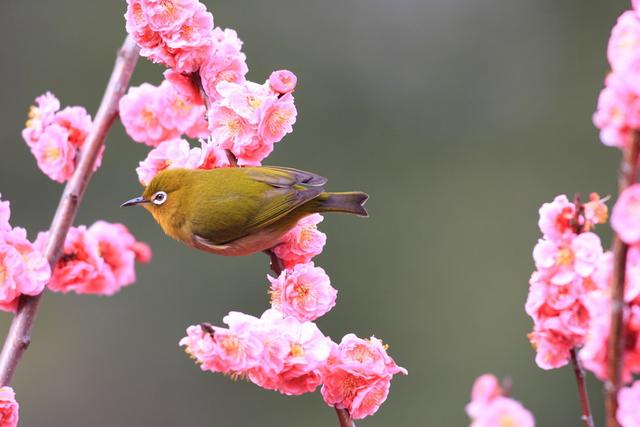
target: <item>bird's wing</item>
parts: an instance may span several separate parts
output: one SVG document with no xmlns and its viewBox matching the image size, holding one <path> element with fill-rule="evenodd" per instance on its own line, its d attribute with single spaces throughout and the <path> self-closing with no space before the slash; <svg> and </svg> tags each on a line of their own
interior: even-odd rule
<svg viewBox="0 0 640 427">
<path fill-rule="evenodd" d="M 291 168 L 272 166 L 265 166 L 261 167 L 248 169 L 247 175 L 253 179 L 270 185 L 274 187 L 283 188 L 290 188 L 295 185 L 299 185 L 307 187 L 320 187 L 326 183 L 327 179 L 319 175 L 313 173 Z"/>
<path fill-rule="evenodd" d="M 257 167 L 253 168 L 244 168 L 243 177 L 247 180 L 246 185 L 235 185 L 231 188 L 220 188 L 221 192 L 210 200 L 211 209 L 202 209 L 198 211 L 219 213 L 215 219 L 215 224 L 208 218 L 196 218 L 192 225 L 192 232 L 199 238 L 216 245 L 222 245 L 240 238 L 257 232 L 281 219 L 296 208 L 320 195 L 324 190 L 320 186 L 327 180 L 317 175 L 293 169 L 274 167 Z"/>
</svg>

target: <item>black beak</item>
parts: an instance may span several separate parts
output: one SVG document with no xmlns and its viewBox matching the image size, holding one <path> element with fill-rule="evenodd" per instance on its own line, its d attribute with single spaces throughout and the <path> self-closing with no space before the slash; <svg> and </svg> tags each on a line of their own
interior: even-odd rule
<svg viewBox="0 0 640 427">
<path fill-rule="evenodd" d="M 136 205 L 144 203 L 148 203 L 150 202 L 142 197 L 135 197 L 137 198 L 133 198 L 121 204 L 121 207 L 124 207 Z"/>
</svg>

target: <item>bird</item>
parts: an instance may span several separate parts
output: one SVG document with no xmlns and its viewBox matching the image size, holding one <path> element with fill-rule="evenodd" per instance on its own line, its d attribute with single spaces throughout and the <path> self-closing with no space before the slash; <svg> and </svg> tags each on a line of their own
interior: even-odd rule
<svg viewBox="0 0 640 427">
<path fill-rule="evenodd" d="M 368 217 L 368 213 L 364 206 L 369 197 L 365 192 L 326 192 L 322 186 L 328 181 L 320 175 L 292 168 L 273 166 L 253 166 L 210 169 L 166 169 L 158 173 L 145 188 L 141 196 L 133 198 L 123 203 L 122 207 L 140 205 L 146 208 L 167 235 L 193 248 L 225 256 L 241 256 L 267 251 L 279 244 L 283 236 L 294 227 L 303 217 L 316 213 L 336 212 Z"/>
</svg>

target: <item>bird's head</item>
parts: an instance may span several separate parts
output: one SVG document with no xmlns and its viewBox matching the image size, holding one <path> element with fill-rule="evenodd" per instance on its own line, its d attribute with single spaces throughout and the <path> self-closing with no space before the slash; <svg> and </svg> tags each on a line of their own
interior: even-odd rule
<svg viewBox="0 0 640 427">
<path fill-rule="evenodd" d="M 189 170 L 184 169 L 174 169 L 159 172 L 146 187 L 141 196 L 133 198 L 123 203 L 121 207 L 141 205 L 151 212 L 154 217 L 164 228 L 166 222 L 175 215 L 181 205 L 181 200 L 188 181 Z"/>
</svg>

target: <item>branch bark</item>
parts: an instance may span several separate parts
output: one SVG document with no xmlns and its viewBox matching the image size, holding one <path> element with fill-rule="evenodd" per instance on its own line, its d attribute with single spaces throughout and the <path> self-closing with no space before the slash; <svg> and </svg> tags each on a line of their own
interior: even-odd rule
<svg viewBox="0 0 640 427">
<path fill-rule="evenodd" d="M 606 427 L 619 427 L 616 417 L 618 406 L 617 396 L 622 384 L 622 375 L 624 352 L 624 295 L 628 246 L 616 234 L 614 238 L 613 249 L 614 258 L 613 263 L 613 280 L 611 292 L 611 315 L 608 350 L 608 379 L 605 385 L 606 421 Z M 640 145 L 640 133 L 636 131 L 630 137 L 627 145 L 624 150 L 619 176 L 619 194 L 631 185 L 637 181 L 638 169 L 638 157 Z"/>
<path fill-rule="evenodd" d="M 128 36 L 120 49 L 108 84 L 95 117 L 93 125 L 80 154 L 76 169 L 68 182 L 62 195 L 49 230 L 49 238 L 45 251 L 45 255 L 53 270 L 61 253 L 67 233 L 72 224 L 89 181 L 93 173 L 94 165 L 108 132 L 118 113 L 118 103 L 126 90 L 137 61 L 139 49 L 132 37 Z M 5 385 L 10 384 L 23 354 L 30 342 L 32 329 L 36 318 L 38 308 L 43 294 L 33 296 L 22 296 L 0 354 L 0 384 Z"/>
<path fill-rule="evenodd" d="M 575 348 L 571 350 L 571 358 L 574 372 L 578 388 L 580 404 L 581 405 L 582 413 L 581 419 L 585 427 L 594 427 L 594 424 L 590 406 L 588 394 L 585 382 L 585 373 L 577 356 Z"/>
</svg>

